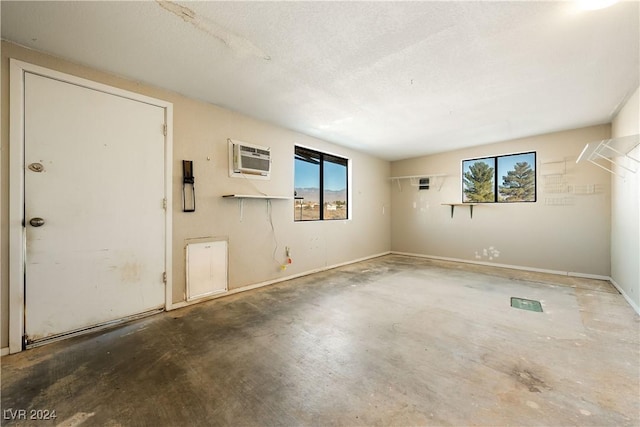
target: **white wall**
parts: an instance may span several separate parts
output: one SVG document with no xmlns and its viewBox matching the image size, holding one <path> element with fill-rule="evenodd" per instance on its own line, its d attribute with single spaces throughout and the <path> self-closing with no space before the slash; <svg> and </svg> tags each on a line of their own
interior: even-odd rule
<svg viewBox="0 0 640 427">
<path fill-rule="evenodd" d="M 607 277 L 610 275 L 609 229 L 610 225 L 610 177 L 608 173 L 588 164 L 576 164 L 575 160 L 586 143 L 607 138 L 610 132 L 608 124 L 498 143 L 391 163 L 392 176 L 446 173 L 441 190 L 437 189 L 437 178 L 429 191 L 419 191 L 403 180 L 401 192 L 396 185 L 392 186 L 392 251 L 456 259 L 460 260 Z M 455 208 L 454 218 L 450 218 L 450 208 L 441 203 L 462 202 L 461 163 L 463 159 L 522 152 L 537 151 L 537 203 L 487 204 L 476 206 L 471 220 L 468 206 Z M 557 160 L 566 162 L 566 172 L 561 175 L 544 175 L 558 170 Z M 576 194 L 593 186 L 599 191 L 588 195 Z"/>
<path fill-rule="evenodd" d="M 614 175 L 612 179 L 612 213 L 611 236 L 611 276 L 613 280 L 637 312 L 640 313 L 640 170 L 636 174 L 626 173 L 625 179 Z M 612 136 L 617 137 L 640 134 L 640 89 L 636 89 L 635 93 L 631 96 L 612 122 Z M 632 153 L 636 158 L 640 158 L 640 148 L 636 148 Z"/>
<path fill-rule="evenodd" d="M 1 277 L 1 307 L 0 348 L 8 346 L 8 259 L 8 195 L 9 191 L 8 136 L 9 111 L 8 106 L 8 77 L 9 58 L 16 58 L 27 62 L 171 102 L 174 107 L 173 200 L 173 303 L 179 303 L 185 300 L 185 271 L 184 252 L 186 243 L 191 239 L 206 237 L 223 237 L 229 239 L 229 288 L 233 289 L 281 278 L 390 251 L 390 214 L 382 208 L 390 205 L 389 184 L 389 162 L 256 120 L 228 110 L 161 89 L 120 78 L 2 41 L 2 178 L 0 215 L 2 220 Z M 265 200 L 245 200 L 242 220 L 237 200 L 222 199 L 221 195 L 233 193 L 252 194 L 293 195 L 293 156 L 295 144 L 301 144 L 352 159 L 352 220 L 293 223 L 293 200 L 276 200 L 272 202 L 273 233 Z M 249 180 L 228 177 L 227 137 L 272 148 L 273 171 L 270 181 Z M 193 160 L 197 198 L 197 210 L 193 213 L 182 213 L 181 196 L 182 160 Z M 293 263 L 284 272 L 279 268 L 285 259 L 285 245 L 292 249 Z"/>
</svg>

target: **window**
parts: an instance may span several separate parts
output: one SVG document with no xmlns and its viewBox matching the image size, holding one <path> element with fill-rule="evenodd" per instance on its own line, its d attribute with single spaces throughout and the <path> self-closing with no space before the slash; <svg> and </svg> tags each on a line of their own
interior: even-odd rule
<svg viewBox="0 0 640 427">
<path fill-rule="evenodd" d="M 348 219 L 348 163 L 347 159 L 305 148 L 296 146 L 295 153 L 294 194 L 295 198 L 294 209 L 294 221 Z"/>
<path fill-rule="evenodd" d="M 463 160 L 462 165 L 463 203 L 491 203 L 536 202 L 536 152 L 515 154 Z"/>
</svg>

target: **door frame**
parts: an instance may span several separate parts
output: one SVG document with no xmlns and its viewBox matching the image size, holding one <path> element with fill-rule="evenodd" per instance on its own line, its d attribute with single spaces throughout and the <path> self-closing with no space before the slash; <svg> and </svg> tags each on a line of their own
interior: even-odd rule
<svg viewBox="0 0 640 427">
<path fill-rule="evenodd" d="M 9 317 L 9 353 L 13 354 L 22 351 L 25 331 L 25 269 L 26 247 L 26 229 L 24 225 L 25 184 L 24 179 L 24 155 L 25 149 L 24 134 L 25 116 L 24 112 L 25 74 L 30 73 L 113 95 L 153 105 L 164 109 L 165 115 L 166 131 L 164 153 L 164 187 L 166 203 L 165 216 L 165 244 L 164 259 L 166 276 L 165 293 L 165 310 L 170 310 L 172 305 L 172 179 L 173 141 L 173 104 L 168 102 L 64 73 L 52 70 L 22 61 L 10 57 L 10 93 L 9 147 L 10 151 L 9 162 Z"/>
</svg>

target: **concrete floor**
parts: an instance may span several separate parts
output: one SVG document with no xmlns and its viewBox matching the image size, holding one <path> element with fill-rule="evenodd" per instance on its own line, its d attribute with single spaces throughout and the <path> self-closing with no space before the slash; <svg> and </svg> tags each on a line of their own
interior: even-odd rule
<svg viewBox="0 0 640 427">
<path fill-rule="evenodd" d="M 103 426 L 298 425 L 521 425 L 640 426 L 640 319 L 608 282 L 434 261 L 390 255 L 140 320 L 107 332 L 79 337 L 2 358 L 2 393 L 3 425 L 99 425 Z M 7 410 L 56 410 L 56 421 L 11 421 Z M 543 314 L 509 307 L 512 296 L 542 301 Z"/>
</svg>

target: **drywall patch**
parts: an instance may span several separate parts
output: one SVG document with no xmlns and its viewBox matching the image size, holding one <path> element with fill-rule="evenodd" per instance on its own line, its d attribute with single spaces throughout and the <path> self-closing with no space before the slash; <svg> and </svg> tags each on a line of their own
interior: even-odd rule
<svg viewBox="0 0 640 427">
<path fill-rule="evenodd" d="M 267 55 L 250 41 L 233 33 L 210 19 L 198 16 L 195 11 L 185 6 L 180 5 L 170 1 L 160 0 L 156 0 L 159 6 L 208 35 L 221 42 L 239 56 L 252 56 L 260 58 L 267 61 L 271 60 L 271 56 Z"/>
<path fill-rule="evenodd" d="M 475 258 L 478 259 L 484 259 L 493 260 L 494 258 L 498 258 L 500 255 L 500 251 L 495 248 L 496 247 L 491 246 L 488 248 L 484 248 L 480 251 L 475 251 Z"/>
</svg>

